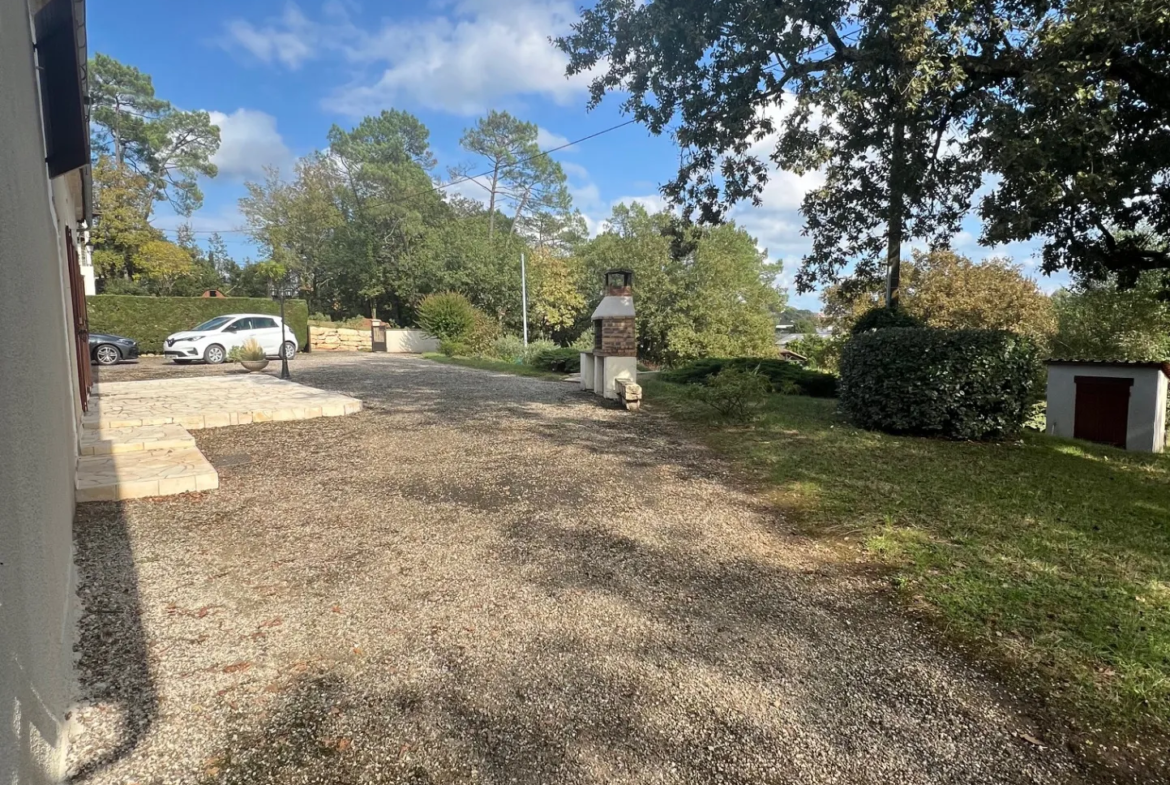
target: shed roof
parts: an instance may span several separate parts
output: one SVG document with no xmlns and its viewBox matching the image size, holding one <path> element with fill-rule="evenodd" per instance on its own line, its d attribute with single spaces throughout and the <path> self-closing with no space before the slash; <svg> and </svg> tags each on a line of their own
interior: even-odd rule
<svg viewBox="0 0 1170 785">
<path fill-rule="evenodd" d="M 1160 361 L 1099 360 L 1093 359 L 1076 359 L 1050 358 L 1045 361 L 1047 365 L 1061 365 L 1084 366 L 1158 369 L 1170 377 L 1170 362 Z"/>
</svg>

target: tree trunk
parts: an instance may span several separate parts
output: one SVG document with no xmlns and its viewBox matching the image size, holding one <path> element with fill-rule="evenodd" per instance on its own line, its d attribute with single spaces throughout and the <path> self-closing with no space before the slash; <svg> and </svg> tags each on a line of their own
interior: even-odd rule
<svg viewBox="0 0 1170 785">
<path fill-rule="evenodd" d="M 489 198 L 489 241 L 494 237 L 494 231 L 495 207 L 499 176 L 500 166 L 499 160 L 497 159 L 494 167 Z"/>
<path fill-rule="evenodd" d="M 900 112 L 896 112 L 893 123 L 891 145 L 891 156 L 889 178 L 889 199 L 888 228 L 886 304 L 887 308 L 898 308 L 900 292 L 900 268 L 904 221 L 904 185 L 902 172 L 904 167 L 904 120 Z"/>
</svg>

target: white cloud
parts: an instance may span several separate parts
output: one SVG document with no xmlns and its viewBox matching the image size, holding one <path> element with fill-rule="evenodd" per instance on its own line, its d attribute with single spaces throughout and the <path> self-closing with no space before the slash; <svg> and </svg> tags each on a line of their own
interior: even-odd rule
<svg viewBox="0 0 1170 785">
<path fill-rule="evenodd" d="M 242 49 L 263 62 L 297 69 L 310 60 L 336 54 L 359 70 L 357 77 L 325 100 L 325 109 L 356 117 L 408 98 L 426 107 L 461 114 L 477 114 L 507 95 L 535 94 L 565 105 L 580 96 L 589 77 L 565 78 L 566 57 L 548 39 L 565 31 L 577 15 L 572 0 L 464 0 L 439 4 L 447 15 L 406 21 L 384 21 L 374 29 L 353 22 L 346 7 L 336 2 L 325 5 L 320 21 L 310 19 L 297 5 L 289 3 L 282 15 L 259 25 L 239 19 L 228 24 L 220 43 L 231 49 Z"/>
<path fill-rule="evenodd" d="M 539 126 L 537 136 L 537 144 L 541 150 L 546 151 L 551 149 L 564 147 L 565 151 L 571 151 L 577 149 L 574 147 L 565 147 L 571 141 L 567 138 Z"/>
<path fill-rule="evenodd" d="M 278 62 L 291 69 L 296 70 L 305 62 L 316 57 L 319 52 L 319 33 L 317 25 L 306 18 L 295 4 L 289 3 L 281 16 L 262 26 L 257 26 L 245 20 L 233 20 L 226 25 L 225 35 L 221 42 L 226 48 L 242 48 L 258 59 L 269 64 Z"/>
<path fill-rule="evenodd" d="M 211 122 L 220 128 L 221 145 L 211 160 L 219 169 L 222 176 L 240 178 L 262 176 L 264 166 L 274 166 L 288 171 L 291 167 L 293 157 L 276 128 L 276 118 L 259 110 L 241 108 L 229 115 L 216 111 L 210 111 Z"/>
</svg>

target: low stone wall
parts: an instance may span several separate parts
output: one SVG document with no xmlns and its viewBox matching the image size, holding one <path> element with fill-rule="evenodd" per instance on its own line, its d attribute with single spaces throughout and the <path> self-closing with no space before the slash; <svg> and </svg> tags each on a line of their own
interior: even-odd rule
<svg viewBox="0 0 1170 785">
<path fill-rule="evenodd" d="M 312 352 L 347 351 L 371 351 L 371 334 L 369 330 L 358 330 L 343 328 L 324 328 L 310 325 L 310 346 Z"/>
<path fill-rule="evenodd" d="M 371 330 L 358 330 L 343 328 L 325 328 L 310 325 L 310 341 L 311 351 L 372 351 Z M 436 352 L 439 348 L 439 341 L 421 330 L 405 329 L 391 329 L 386 331 L 387 353 L 415 353 Z"/>
</svg>

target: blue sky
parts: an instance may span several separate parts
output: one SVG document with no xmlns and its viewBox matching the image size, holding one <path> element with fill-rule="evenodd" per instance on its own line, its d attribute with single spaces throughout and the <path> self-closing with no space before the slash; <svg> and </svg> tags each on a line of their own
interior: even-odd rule
<svg viewBox="0 0 1170 785">
<path fill-rule="evenodd" d="M 489 108 L 503 109 L 539 125 L 544 150 L 622 122 L 617 97 L 588 112 L 585 79 L 565 79 L 564 58 L 547 39 L 565 31 L 575 15 L 577 0 L 428 0 L 383 2 L 348 0 L 289 2 L 282 0 L 203 0 L 191 3 L 151 0 L 107 0 L 90 4 L 88 18 L 91 51 L 106 53 L 153 76 L 157 94 L 184 109 L 208 109 L 221 129 L 220 176 L 204 183 L 205 205 L 190 221 L 198 232 L 221 231 L 232 252 L 240 258 L 257 255 L 242 232 L 237 205 L 245 180 L 260 178 L 264 164 L 289 170 L 295 158 L 324 146 L 327 130 L 334 124 L 350 127 L 365 115 L 394 107 L 412 112 L 428 125 L 441 169 L 474 160 L 458 148 L 459 135 Z M 634 124 L 556 154 L 568 174 L 575 201 L 594 232 L 617 202 L 637 200 L 654 207 L 663 204 L 657 187 L 674 173 L 678 155 L 672 143 Z M 738 207 L 733 215 L 785 269 L 780 285 L 788 283 L 808 242 L 801 236 L 800 199 L 818 179 L 777 172 L 766 190 L 762 208 Z M 972 220 L 954 244 L 961 251 L 980 259 L 994 252 L 975 245 L 979 225 Z M 1031 268 L 1036 264 L 1032 245 L 1001 249 Z M 789 293 L 792 304 L 818 309 L 818 296 Z M 160 209 L 156 224 L 173 230 L 180 220 Z M 1049 291 L 1063 279 L 1041 278 L 1042 287 Z"/>
</svg>

